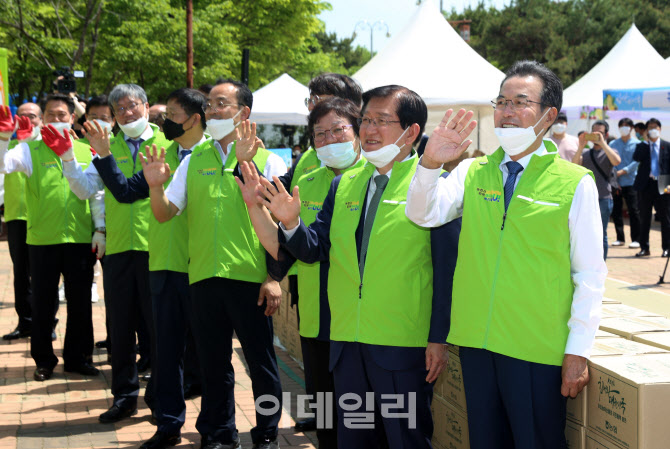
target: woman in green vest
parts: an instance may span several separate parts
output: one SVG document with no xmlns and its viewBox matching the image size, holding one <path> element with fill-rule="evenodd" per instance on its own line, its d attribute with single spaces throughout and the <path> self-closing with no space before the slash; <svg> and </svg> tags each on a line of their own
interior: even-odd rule
<svg viewBox="0 0 670 449">
<path fill-rule="evenodd" d="M 360 109 L 350 101 L 334 97 L 318 103 L 310 113 L 308 124 L 308 130 L 318 157 L 324 166 L 300 177 L 296 183 L 301 193 L 302 204 L 300 218 L 307 226 L 314 221 L 322 206 L 334 178 L 352 168 L 362 166 L 365 161 L 360 155 L 360 142 L 358 136 Z M 304 358 L 306 364 L 305 373 L 311 373 L 315 392 L 334 393 L 333 376 L 329 370 L 329 356 L 330 312 L 328 304 L 327 283 L 329 266 L 328 262 L 308 264 L 296 260 L 298 274 L 298 304 L 299 330 L 303 349 L 309 352 Z M 245 163 L 242 167 L 244 183 L 238 179 L 252 222 L 261 242 L 269 253 L 288 267 L 295 259 L 279 248 L 276 225 L 265 208 L 256 202 L 255 187 L 260 184 L 258 174 Z M 326 429 L 316 429 L 320 448 L 337 448 L 335 404 L 333 400 L 332 405 L 323 421 Z"/>
</svg>

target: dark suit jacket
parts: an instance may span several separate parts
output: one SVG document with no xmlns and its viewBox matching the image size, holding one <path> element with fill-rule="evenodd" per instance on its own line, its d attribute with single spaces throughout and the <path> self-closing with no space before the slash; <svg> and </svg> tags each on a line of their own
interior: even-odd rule
<svg viewBox="0 0 670 449">
<path fill-rule="evenodd" d="M 635 190 L 641 191 L 648 187 L 649 183 L 654 182 L 650 177 L 651 169 L 651 164 L 650 145 L 646 142 L 641 142 L 637 146 L 633 156 L 634 160 L 640 163 L 638 167 L 637 174 L 633 185 Z M 659 175 L 670 175 L 670 143 L 660 139 L 659 156 Z"/>
<path fill-rule="evenodd" d="M 457 256 L 457 248 L 462 220 L 458 219 L 431 231 L 431 245 L 433 249 L 433 265 L 434 283 L 431 320 L 428 342 L 445 343 L 450 325 L 450 318 L 452 285 Z M 322 262 L 322 267 L 329 261 L 330 243 L 329 235 L 336 192 L 341 178 L 339 175 L 333 181 L 322 208 L 314 222 L 307 228 L 302 221 L 294 236 L 287 242 L 282 231 L 278 231 L 279 243 L 295 257 L 307 263 Z M 377 364 L 387 370 L 425 369 L 425 348 L 389 346 L 381 345 L 369 345 L 371 354 Z M 331 371 L 338 360 L 344 345 L 343 341 L 331 341 L 330 360 Z M 359 256 L 363 231 L 365 214 L 362 213 L 356 230 L 355 237 Z M 325 280 L 322 271 L 320 296 L 327 301 L 327 277 Z M 363 203 L 367 204 L 367 192 Z"/>
</svg>

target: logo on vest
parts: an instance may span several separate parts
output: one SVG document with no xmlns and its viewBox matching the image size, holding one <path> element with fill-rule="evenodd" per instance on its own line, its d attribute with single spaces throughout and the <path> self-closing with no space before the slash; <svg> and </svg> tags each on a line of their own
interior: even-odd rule
<svg viewBox="0 0 670 449">
<path fill-rule="evenodd" d="M 319 202 L 304 200 L 301 201 L 302 207 L 308 210 L 316 211 L 320 211 L 322 208 L 323 202 Z"/>
<path fill-rule="evenodd" d="M 116 160 L 117 164 L 125 164 L 130 162 L 130 158 L 127 156 L 123 156 L 116 158 Z"/>
<path fill-rule="evenodd" d="M 303 168 L 303 174 L 306 174 L 316 169 L 318 167 L 315 165 L 311 165 L 311 166 Z"/>
<path fill-rule="evenodd" d="M 349 202 L 345 202 L 345 208 L 349 210 L 350 211 L 356 211 L 360 209 L 360 202 L 358 201 L 347 201 Z"/>
<path fill-rule="evenodd" d="M 197 172 L 199 175 L 206 176 L 212 176 L 217 174 L 218 173 L 218 169 L 216 168 L 208 168 L 204 169 L 198 169 Z"/>
<path fill-rule="evenodd" d="M 56 168 L 58 167 L 58 163 L 55 161 L 50 161 L 46 162 L 42 162 L 41 165 L 46 168 Z"/>
<path fill-rule="evenodd" d="M 488 190 L 481 188 L 477 188 L 477 191 L 478 195 L 482 196 L 485 201 L 494 202 L 500 202 L 501 196 L 502 198 L 502 194 L 500 191 L 494 190 Z"/>
</svg>

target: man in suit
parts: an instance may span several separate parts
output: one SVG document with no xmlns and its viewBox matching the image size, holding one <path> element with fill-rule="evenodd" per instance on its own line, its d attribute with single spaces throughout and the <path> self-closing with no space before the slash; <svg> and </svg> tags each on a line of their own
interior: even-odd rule
<svg viewBox="0 0 670 449">
<path fill-rule="evenodd" d="M 640 163 L 633 187 L 638 191 L 639 205 L 641 226 L 639 240 L 641 251 L 635 255 L 640 258 L 650 256 L 649 237 L 652 215 L 652 205 L 656 210 L 661 222 L 663 257 L 668 257 L 670 253 L 670 195 L 664 192 L 668 182 L 661 182 L 663 175 L 670 175 L 670 143 L 660 139 L 661 125 L 660 121 L 653 117 L 646 122 L 648 141 L 639 143 L 632 158 Z"/>
<path fill-rule="evenodd" d="M 299 220 L 300 202 L 297 187 L 292 198 L 278 182 L 276 188 L 265 180 L 260 181 L 269 189 L 267 206 L 281 222 L 278 240 L 286 250 L 303 262 L 329 261 L 328 298 L 331 314 L 331 339 L 330 368 L 333 372 L 338 413 L 338 444 L 340 448 L 374 448 L 387 442 L 390 448 L 430 448 L 433 426 L 430 409 L 433 383 L 446 364 L 446 336 L 449 320 L 448 305 L 433 295 L 434 259 L 430 256 L 431 233 L 412 224 L 404 214 L 404 199 L 418 160 L 411 148 L 422 136 L 427 116 L 426 103 L 414 92 L 401 86 L 383 86 L 364 93 L 360 135 L 363 155 L 369 162 L 334 179 L 315 221 L 308 228 Z M 368 428 L 357 424 L 349 412 L 367 415 Z M 389 403 L 389 394 L 397 404 L 392 416 L 384 412 Z M 457 239 L 458 229 L 452 228 L 449 237 Z M 405 419 L 411 416 L 416 421 L 414 426 Z M 374 403 L 367 403 L 370 395 L 374 396 Z"/>
</svg>

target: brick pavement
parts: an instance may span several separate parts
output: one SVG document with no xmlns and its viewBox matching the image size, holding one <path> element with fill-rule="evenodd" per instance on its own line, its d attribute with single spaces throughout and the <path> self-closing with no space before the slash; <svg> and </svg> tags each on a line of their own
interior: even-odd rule
<svg viewBox="0 0 670 449">
<path fill-rule="evenodd" d="M 51 380 L 42 383 L 32 380 L 33 367 L 28 340 L 0 341 L 0 448 L 101 448 L 136 447 L 154 433 L 155 429 L 149 422 L 149 410 L 140 399 L 138 415 L 112 425 L 98 424 L 97 417 L 111 405 L 110 383 L 111 379 L 111 367 L 105 363 L 106 351 L 95 349 L 94 362 L 101 371 L 101 376 L 88 378 L 77 374 L 63 373 L 62 358 Z M 650 237 L 652 257 L 642 259 L 634 257 L 636 250 L 625 247 L 610 247 L 608 261 L 609 277 L 623 282 L 608 280 L 606 295 L 637 306 L 648 304 L 648 309 L 670 315 L 670 285 L 655 285 L 666 261 L 661 256 L 659 224 L 654 223 Z M 244 447 L 251 448 L 250 430 L 255 420 L 253 399 L 250 382 L 239 343 L 236 339 L 233 359 L 236 375 L 236 414 L 238 427 Z M 12 331 L 16 324 L 10 259 L 6 242 L 0 242 L 0 335 Z M 316 439 L 312 431 L 306 435 L 293 430 L 296 408 L 295 399 L 291 402 L 291 413 L 284 413 L 280 426 L 280 444 L 283 449 L 314 448 Z M 302 393 L 304 384 L 300 367 L 281 348 L 277 348 L 283 389 L 294 394 Z M 195 427 L 200 402 L 198 398 L 187 402 L 186 424 L 183 429 L 183 442 L 179 447 L 199 447 L 199 435 Z M 92 306 L 96 341 L 104 338 L 104 308 L 102 300 Z M 57 355 L 61 354 L 64 335 L 65 308 L 61 307 L 59 313 L 60 323 L 57 328 L 58 339 L 54 344 Z M 614 228 L 611 222 L 608 233 L 611 242 L 615 240 Z M 99 289 L 102 298 L 102 284 Z"/>
<path fill-rule="evenodd" d="M 138 400 L 139 414 L 115 424 L 100 424 L 96 418 L 111 405 L 111 366 L 106 363 L 106 350 L 95 349 L 94 363 L 101 371 L 101 376 L 89 377 L 63 372 L 61 353 L 65 329 L 65 308 L 63 303 L 58 314 L 60 321 L 56 330 L 58 338 L 53 344 L 60 361 L 52 378 L 45 382 L 37 382 L 32 379 L 34 368 L 28 339 L 0 342 L 0 448 L 36 449 L 40 448 L 124 448 L 137 447 L 154 433 L 156 428 L 149 423 L 150 412 L 142 400 Z M 254 403 L 250 380 L 239 342 L 235 339 L 233 361 L 236 374 L 236 421 L 243 447 L 249 449 L 252 445 L 249 431 L 255 423 Z M 10 332 L 16 326 L 17 320 L 13 305 L 13 290 L 10 258 L 6 242 L 0 242 L 0 336 Z M 314 449 L 315 432 L 299 433 L 293 429 L 294 421 L 285 409 L 280 426 L 279 442 L 282 449 Z M 280 372 L 283 389 L 294 394 L 304 393 L 301 368 L 283 351 L 276 347 L 281 367 Z M 182 432 L 182 443 L 178 447 L 200 447 L 200 437 L 194 425 L 200 408 L 200 398 L 187 401 L 186 422 Z M 104 339 L 105 331 L 101 282 L 98 289 L 102 300 L 93 304 L 93 320 L 96 341 Z M 296 403 L 292 400 L 292 415 L 296 417 Z"/>
</svg>

